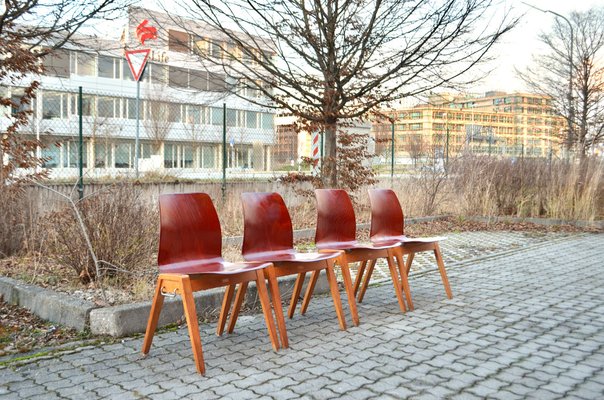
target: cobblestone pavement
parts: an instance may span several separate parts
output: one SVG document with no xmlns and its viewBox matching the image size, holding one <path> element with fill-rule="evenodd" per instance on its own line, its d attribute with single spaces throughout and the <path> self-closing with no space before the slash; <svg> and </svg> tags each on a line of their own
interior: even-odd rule
<svg viewBox="0 0 604 400">
<path fill-rule="evenodd" d="M 305 317 L 297 315 L 287 323 L 291 349 L 272 352 L 261 316 L 241 316 L 235 333 L 219 338 L 213 335 L 214 325 L 203 324 L 202 335 L 207 371 L 206 377 L 196 375 L 186 329 L 163 333 L 157 336 L 148 358 L 139 357 L 142 338 L 128 339 L 116 344 L 85 348 L 33 361 L 19 367 L 0 369 L 0 398 L 112 398 L 195 399 L 228 398 L 311 398 L 315 399 L 338 398 L 402 398 L 591 399 L 604 399 L 604 235 L 574 235 L 564 238 L 558 237 L 478 261 L 451 267 L 448 271 L 455 298 L 447 301 L 438 274 L 429 273 L 410 279 L 416 310 L 400 314 L 391 284 L 370 287 L 359 309 L 362 325 L 340 332 L 330 298 L 314 298 Z"/>
</svg>

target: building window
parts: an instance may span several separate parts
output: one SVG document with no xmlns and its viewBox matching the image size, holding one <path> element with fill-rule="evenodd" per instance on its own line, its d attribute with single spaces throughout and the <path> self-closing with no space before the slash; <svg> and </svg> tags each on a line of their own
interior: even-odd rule
<svg viewBox="0 0 604 400">
<path fill-rule="evenodd" d="M 53 50 L 51 53 L 44 57 L 43 62 L 44 73 L 50 76 L 63 77 L 68 78 L 70 75 L 70 52 L 66 50 Z"/>
<path fill-rule="evenodd" d="M 115 168 L 130 168 L 132 165 L 132 148 L 133 146 L 129 143 L 116 143 L 115 148 Z"/>
<path fill-rule="evenodd" d="M 77 62 L 76 71 L 77 75 L 84 76 L 96 76 L 96 56 L 91 54 L 83 53 L 76 53 L 76 64 Z"/>
<path fill-rule="evenodd" d="M 121 60 L 122 68 L 121 66 L 122 71 L 121 72 L 122 76 L 122 80 L 130 81 L 134 80 L 133 76 L 127 61 L 125 60 Z"/>
<path fill-rule="evenodd" d="M 215 164 L 215 151 L 216 147 L 214 146 L 204 146 L 201 148 L 200 155 L 199 166 L 202 168 L 214 168 Z"/>
<path fill-rule="evenodd" d="M 239 126 L 237 119 L 238 119 L 238 114 L 237 110 L 231 109 L 227 109 L 226 120 L 226 125 L 229 127 L 234 127 Z"/>
<path fill-rule="evenodd" d="M 79 143 L 76 141 L 66 141 L 61 147 L 63 154 L 63 168 L 77 168 L 79 165 Z M 82 163 L 84 168 L 88 167 L 87 166 L 87 144 L 85 141 L 82 145 L 83 154 L 82 157 L 83 162 Z"/>
<path fill-rule="evenodd" d="M 214 73 L 209 73 L 208 76 L 208 90 L 211 91 L 223 91 L 226 89 L 225 76 L 226 75 Z"/>
<path fill-rule="evenodd" d="M 246 127 L 249 128 L 256 128 L 257 126 L 257 115 L 258 113 L 250 111 L 247 111 L 246 114 Z"/>
<path fill-rule="evenodd" d="M 110 168 L 113 166 L 112 161 L 112 147 L 110 143 L 95 143 L 94 148 L 94 167 L 99 168 Z"/>
<path fill-rule="evenodd" d="M 98 62 L 97 66 L 98 70 L 98 77 L 109 78 L 113 79 L 119 77 L 119 60 L 112 57 L 104 56 L 98 56 Z M 115 67 L 117 62 L 117 68 Z"/>
<path fill-rule="evenodd" d="M 104 118 L 116 118 L 116 98 L 108 97 L 98 97 L 97 102 L 97 116 Z"/>
<path fill-rule="evenodd" d="M 188 53 L 189 49 L 189 35 L 185 32 L 178 31 L 170 29 L 168 32 L 169 36 L 168 41 L 168 47 L 170 51 L 178 52 L 183 53 Z"/>
<path fill-rule="evenodd" d="M 204 71 L 193 70 L 189 70 L 189 88 L 204 91 L 208 90 L 208 73 Z"/>
<path fill-rule="evenodd" d="M 136 119 L 136 113 L 137 101 L 136 99 L 124 98 L 123 100 L 122 98 L 123 109 L 122 114 L 122 118 L 127 119 Z M 141 118 L 141 120 L 143 115 L 142 111 L 142 107 L 143 105 L 141 101 L 140 107 L 140 111 L 139 113 Z"/>
<path fill-rule="evenodd" d="M 41 148 L 41 156 L 43 160 L 42 168 L 59 168 L 60 164 L 61 146 L 57 143 L 51 143 L 46 145 L 46 147 Z"/>
<path fill-rule="evenodd" d="M 262 116 L 262 128 L 264 129 L 268 129 L 272 130 L 274 126 L 274 114 L 270 113 L 263 113 Z"/>
<path fill-rule="evenodd" d="M 169 77 L 169 86 L 173 87 L 182 88 L 188 88 L 188 70 L 184 68 L 174 67 L 168 67 Z"/>
<path fill-rule="evenodd" d="M 61 118 L 63 119 L 67 118 L 67 94 L 58 93 L 54 92 L 43 92 L 42 97 L 42 119 L 57 119 Z"/>
<path fill-rule="evenodd" d="M 211 116 L 211 124 L 213 125 L 217 125 L 221 126 L 223 123 L 223 108 L 212 107 L 210 108 Z"/>
</svg>

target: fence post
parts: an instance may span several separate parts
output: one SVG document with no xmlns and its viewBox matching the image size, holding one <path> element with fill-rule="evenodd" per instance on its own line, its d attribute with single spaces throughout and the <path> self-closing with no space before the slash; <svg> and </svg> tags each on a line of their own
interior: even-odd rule
<svg viewBox="0 0 604 400">
<path fill-rule="evenodd" d="M 79 196 L 79 200 L 82 200 L 84 195 L 83 180 L 83 90 L 82 86 L 79 86 L 78 104 L 79 112 L 79 158 L 78 162 L 79 166 L 78 192 Z"/>
<path fill-rule="evenodd" d="M 393 181 L 394 175 L 394 167 L 395 147 L 395 127 L 394 118 L 392 118 L 391 121 L 391 181 Z"/>
<path fill-rule="evenodd" d="M 226 103 L 223 103 L 223 119 L 222 152 L 222 188 L 221 186 L 222 191 L 222 195 L 223 201 L 225 200 L 226 190 L 226 167 L 227 159 L 226 136 L 226 128 L 227 124 L 226 117 L 227 112 L 226 107 Z"/>
</svg>

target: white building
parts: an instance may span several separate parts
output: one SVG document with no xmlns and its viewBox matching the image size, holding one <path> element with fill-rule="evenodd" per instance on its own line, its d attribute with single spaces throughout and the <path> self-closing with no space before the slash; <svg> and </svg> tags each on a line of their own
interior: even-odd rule
<svg viewBox="0 0 604 400">
<path fill-rule="evenodd" d="M 137 97 L 137 87 L 124 56 L 124 49 L 151 48 L 151 53 L 140 84 L 139 167 L 140 172 L 159 171 L 189 178 L 216 176 L 222 167 L 223 150 L 226 146 L 227 168 L 239 171 L 265 171 L 271 169 L 270 149 L 275 142 L 272 110 L 257 105 L 260 96 L 258 92 L 239 93 L 253 97 L 255 103 L 234 95 L 225 72 L 202 67 L 196 52 L 211 52 L 211 57 L 224 57 L 219 47 L 230 45 L 205 31 L 194 36 L 175 24 L 167 15 L 135 7 L 129 9 L 128 23 L 120 40 L 79 37 L 77 43 L 55 52 L 44 60 L 44 75 L 29 77 L 20 84 L 0 86 L 0 90 L 17 100 L 32 79 L 39 80 L 40 86 L 33 107 L 32 123 L 21 132 L 38 138 L 47 146 L 38 150 L 54 178 L 77 176 L 79 135 L 78 90 L 82 87 L 83 141 L 84 170 L 87 175 L 99 177 L 133 171 L 135 164 L 135 149 Z M 136 38 L 135 29 L 146 18 L 157 30 L 157 39 L 147 39 L 143 46 Z M 0 131 L 8 125 L 11 109 L 0 110 Z M 226 107 L 226 126 L 223 133 L 223 108 Z M 188 21 L 196 29 L 203 29 L 198 22 Z"/>
</svg>

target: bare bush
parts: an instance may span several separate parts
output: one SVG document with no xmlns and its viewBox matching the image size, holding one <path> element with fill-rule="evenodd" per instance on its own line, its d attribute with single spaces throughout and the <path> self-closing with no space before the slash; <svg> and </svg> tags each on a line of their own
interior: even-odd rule
<svg viewBox="0 0 604 400">
<path fill-rule="evenodd" d="M 592 220 L 603 217 L 604 209 L 602 202 L 604 194 L 604 166 L 602 160 L 595 158 L 584 160 L 581 164 L 563 161 L 549 161 L 542 159 L 499 159 L 490 157 L 469 155 L 464 157 L 454 164 L 450 181 L 454 202 L 457 198 L 460 215 L 508 215 L 520 217 L 542 217 L 575 220 Z"/>
<path fill-rule="evenodd" d="M 25 229 L 29 219 L 23 204 L 25 197 L 23 192 L 14 188 L 0 185 L 0 218 L 0 258 L 7 257 L 19 252 L 23 248 L 23 244 Z"/>
<path fill-rule="evenodd" d="M 102 261 L 102 269 L 107 276 L 116 275 L 116 272 L 142 272 L 155 264 L 153 257 L 157 250 L 158 230 L 158 217 L 156 209 L 143 199 L 139 187 L 132 185 L 124 184 L 110 187 L 78 203 L 79 210 L 97 258 Z M 96 279 L 94 262 L 90 255 L 79 225 L 73 212 L 68 206 L 58 211 L 49 213 L 44 220 L 49 238 L 48 252 L 51 257 L 74 270 L 84 284 Z"/>
</svg>

